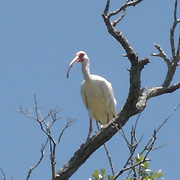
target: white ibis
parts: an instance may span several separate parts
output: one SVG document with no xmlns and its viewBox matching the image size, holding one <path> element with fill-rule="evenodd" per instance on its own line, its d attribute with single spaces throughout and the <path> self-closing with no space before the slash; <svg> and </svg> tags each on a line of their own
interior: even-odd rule
<svg viewBox="0 0 180 180">
<path fill-rule="evenodd" d="M 81 62 L 82 66 L 82 73 L 84 77 L 84 81 L 82 82 L 81 89 L 81 93 L 83 101 L 88 111 L 90 120 L 89 131 L 87 139 L 89 139 L 90 135 L 92 131 L 92 119 L 94 119 L 102 125 L 106 124 L 115 117 L 116 113 L 116 100 L 114 96 L 113 90 L 110 82 L 109 82 L 104 78 L 100 76 L 96 75 L 92 75 L 90 72 L 90 68 L 89 59 L 87 55 L 84 51 L 80 51 L 78 52 L 77 52 L 75 57 L 71 62 L 67 71 L 67 77 L 68 79 L 70 69 L 74 63 L 75 64 L 77 62 Z"/>
</svg>

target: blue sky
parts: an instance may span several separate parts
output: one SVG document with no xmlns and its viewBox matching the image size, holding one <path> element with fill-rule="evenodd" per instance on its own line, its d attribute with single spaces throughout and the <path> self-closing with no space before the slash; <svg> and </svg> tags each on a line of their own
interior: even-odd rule
<svg viewBox="0 0 180 180">
<path fill-rule="evenodd" d="M 121 46 L 108 34 L 101 16 L 105 5 L 105 1 L 69 0 L 64 1 L 54 0 L 53 1 L 45 0 L 28 1 L 24 0 L 0 0 L 0 82 L 1 86 L 0 91 L 0 102 L 1 106 L 0 111 L 0 142 L 1 146 L 0 151 L 0 167 L 5 171 L 8 180 L 12 175 L 15 179 L 25 179 L 29 168 L 36 163 L 40 155 L 41 144 L 45 142 L 45 137 L 36 122 L 23 116 L 14 110 L 22 105 L 24 109 L 32 109 L 32 116 L 34 105 L 34 93 L 37 97 L 38 105 L 43 106 L 42 113 L 45 116 L 50 108 L 56 107 L 62 111 L 58 114 L 63 117 L 53 128 L 54 135 L 57 136 L 64 126 L 68 118 L 76 118 L 77 120 L 65 133 L 57 149 L 57 170 L 67 161 L 86 139 L 89 123 L 88 114 L 82 102 L 80 92 L 80 85 L 83 79 L 81 71 L 80 64 L 73 66 L 71 70 L 69 79 L 66 78 L 66 72 L 69 64 L 77 51 L 82 50 L 86 51 L 90 59 L 92 73 L 100 75 L 107 79 L 112 83 L 117 101 L 117 113 L 121 109 L 127 97 L 129 85 L 129 78 L 127 68 L 131 67 L 127 59 L 120 56 L 125 53 Z M 169 30 L 172 24 L 174 1 L 170 0 L 163 1 L 161 0 L 145 0 L 140 5 L 134 8 L 129 8 L 124 20 L 116 27 L 124 33 L 130 43 L 138 54 L 140 58 L 150 57 L 151 62 L 142 72 L 142 87 L 150 88 L 161 84 L 164 78 L 166 71 L 166 66 L 162 59 L 150 56 L 151 53 L 157 52 L 153 45 L 155 43 L 160 44 L 170 58 Z M 173 110 L 180 102 L 180 93 L 178 91 L 172 94 L 150 99 L 144 112 L 143 112 L 139 121 L 137 136 L 140 138 L 143 133 L 144 137 L 139 149 L 141 149 L 146 142 L 150 137 L 153 131 Z M 178 142 L 166 146 L 151 153 L 149 157 L 152 159 L 151 168 L 155 171 L 162 169 L 165 179 L 176 179 L 179 175 L 180 147 L 180 143 Z M 109 173 L 110 169 L 103 148 L 99 148 L 87 161 L 70 179 L 75 180 L 80 179 L 84 180 L 90 178 L 93 170 L 101 168 L 106 168 Z M 158 134 L 157 146 L 165 143 L 169 141 L 176 142 L 180 140 L 180 111 L 177 111 Z M 128 150 L 122 137 L 117 133 L 107 144 L 117 173 L 122 166 L 128 156 Z M 32 174 L 31 179 L 50 179 L 50 171 L 48 150 L 46 149 L 46 155 L 41 164 Z M 129 138 L 130 131 L 136 117 L 132 117 L 123 129 Z M 112 1 L 111 10 L 114 10 L 120 6 L 123 1 Z M 179 69 L 173 81 L 174 83 L 179 81 L 180 74 Z M 176 34 L 176 38 L 180 29 L 178 26 Z M 96 127 L 94 122 L 93 129 L 95 131 Z M 180 17 L 179 11 L 177 16 Z"/>
</svg>

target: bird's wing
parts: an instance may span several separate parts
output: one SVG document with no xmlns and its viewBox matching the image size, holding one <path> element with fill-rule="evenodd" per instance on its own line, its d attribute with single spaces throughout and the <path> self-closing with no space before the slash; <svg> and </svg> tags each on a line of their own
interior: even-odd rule
<svg viewBox="0 0 180 180">
<path fill-rule="evenodd" d="M 81 86 L 81 94 L 84 104 L 88 110 L 88 104 L 86 94 L 84 88 L 84 81 Z"/>
<path fill-rule="evenodd" d="M 101 88 L 105 97 L 106 101 L 106 105 L 112 114 L 113 113 L 115 116 L 116 114 L 116 102 L 117 104 L 114 94 L 113 89 L 111 83 L 106 80 L 102 81 L 105 83 L 101 83 Z"/>
</svg>

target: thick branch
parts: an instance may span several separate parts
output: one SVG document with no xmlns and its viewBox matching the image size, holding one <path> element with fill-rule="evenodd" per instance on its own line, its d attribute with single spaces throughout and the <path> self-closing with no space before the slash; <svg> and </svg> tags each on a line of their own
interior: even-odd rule
<svg viewBox="0 0 180 180">
<path fill-rule="evenodd" d="M 103 128 L 95 135 L 84 144 L 80 147 L 80 149 L 75 152 L 73 157 L 56 173 L 56 177 L 55 180 L 66 180 L 83 164 L 90 156 L 90 155 L 94 152 L 102 145 L 106 142 L 117 132 L 117 128 L 111 123 L 108 125 L 107 125 Z M 122 126 L 128 121 L 130 112 L 126 113 L 127 111 L 127 109 L 123 109 L 120 113 L 116 119 L 114 123 L 122 122 Z"/>
<path fill-rule="evenodd" d="M 65 180 L 69 178 L 89 157 L 94 152 L 101 146 L 111 138 L 112 138 L 117 131 L 117 127 L 114 126 L 114 123 L 118 126 L 119 130 L 120 129 L 124 126 L 131 116 L 132 116 L 140 112 L 140 109 L 137 109 L 136 104 L 138 100 L 140 92 L 140 84 L 141 86 L 140 77 L 140 68 L 137 57 L 133 54 L 129 54 L 129 59 L 131 59 L 130 80 L 130 85 L 129 94 L 125 104 L 123 108 L 117 116 L 114 122 L 112 124 L 110 121 L 110 124 L 101 129 L 100 132 L 95 135 L 83 145 L 81 146 L 79 150 L 75 152 L 73 157 L 56 173 L 56 177 L 55 180 Z"/>
<path fill-rule="evenodd" d="M 152 88 L 148 90 L 147 95 L 148 99 L 152 97 L 154 97 L 164 94 L 171 93 L 175 91 L 180 88 L 180 82 L 177 83 L 169 87 L 158 87 Z"/>
<path fill-rule="evenodd" d="M 172 93 L 180 88 L 180 82 L 177 83 L 169 87 L 164 87 L 162 86 L 150 88 L 151 89 L 147 90 L 143 93 L 142 94 L 139 98 L 137 105 L 136 103 L 137 108 L 143 110 L 146 106 L 147 100 L 153 97 L 156 97 L 164 94 L 171 93 Z"/>
<path fill-rule="evenodd" d="M 149 57 L 145 57 L 147 58 L 144 58 L 138 61 L 140 72 L 144 67 L 144 66 L 148 64 L 149 62 L 150 64 Z"/>
<path fill-rule="evenodd" d="M 107 12 L 108 13 L 110 1 L 108 0 L 107 1 L 107 3 L 104 11 L 102 15 L 102 16 L 107 27 L 108 31 L 122 46 L 126 52 L 127 54 L 127 56 L 129 56 L 133 54 L 136 56 L 137 56 L 133 49 L 130 45 L 126 38 L 125 37 L 122 32 L 120 32 L 117 30 L 116 30 L 114 26 L 124 17 L 124 14 L 118 18 L 118 20 L 112 22 L 110 21 L 110 17 L 112 17 L 112 16 L 117 14 L 121 11 L 123 11 L 125 14 L 125 9 L 129 6 L 134 6 L 142 1 L 143 0 L 139 0 L 131 2 L 127 2 L 120 8 L 116 11 L 111 13 L 108 16 Z"/>
<path fill-rule="evenodd" d="M 114 25 L 113 27 L 107 16 L 103 13 L 102 16 L 107 27 L 109 33 L 122 45 L 125 50 L 127 54 L 128 55 L 129 55 L 133 53 L 133 54 L 135 53 L 133 49 L 130 45 L 126 38 L 125 37 L 122 32 L 120 32 L 114 28 Z"/>
<path fill-rule="evenodd" d="M 168 87 L 172 79 L 168 80 L 170 72 L 172 70 L 172 78 L 176 69 L 177 68 L 169 69 L 169 73 L 166 78 L 169 84 L 163 85 L 165 86 L 154 87 L 148 90 L 143 93 L 140 88 L 141 88 L 141 72 L 145 65 L 149 63 L 149 58 L 145 58 L 141 60 L 138 60 L 138 56 L 131 46 L 126 38 L 123 33 L 115 29 L 113 22 L 110 21 L 110 17 L 114 15 L 119 13 L 120 11 L 124 10 L 129 6 L 135 5 L 143 1 L 142 0 L 138 0 L 130 2 L 126 2 L 126 6 L 122 7 L 116 11 L 108 15 L 109 6 L 110 0 L 108 0 L 104 11 L 102 15 L 104 21 L 107 27 L 108 31 L 122 46 L 126 52 L 127 56 L 131 63 L 130 76 L 130 84 L 129 93 L 123 108 L 117 115 L 115 120 L 106 125 L 95 135 L 91 138 L 76 151 L 71 159 L 57 172 L 55 176 L 55 180 L 68 180 L 86 160 L 101 146 L 111 138 L 112 138 L 117 131 L 117 129 L 121 129 L 125 125 L 129 118 L 138 113 L 142 112 L 146 105 L 147 100 L 152 97 L 158 96 L 166 93 L 170 93 L 180 88 L 180 82 L 172 86 Z M 157 48 L 164 60 L 168 65 L 169 61 L 163 50 Z"/>
<path fill-rule="evenodd" d="M 175 64 L 171 63 L 173 64 L 169 66 L 168 69 L 165 80 L 164 81 L 162 85 L 164 87 L 168 87 L 171 83 L 173 79 L 177 66 L 177 64 Z"/>
</svg>

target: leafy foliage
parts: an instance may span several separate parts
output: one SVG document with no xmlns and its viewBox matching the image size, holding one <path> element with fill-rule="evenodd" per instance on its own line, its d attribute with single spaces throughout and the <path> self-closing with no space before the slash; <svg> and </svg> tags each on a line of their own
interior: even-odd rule
<svg viewBox="0 0 180 180">
<path fill-rule="evenodd" d="M 137 180 L 154 180 L 162 177 L 164 173 L 161 172 L 161 169 L 156 172 L 153 172 L 150 168 L 149 170 L 149 165 L 148 161 L 145 161 L 139 165 L 135 170 L 136 170 L 137 176 L 138 177 Z M 143 161 L 144 157 L 145 156 L 143 156 L 139 153 L 135 158 L 135 162 L 137 163 Z M 132 178 L 128 179 L 126 180 L 132 180 Z"/>
<path fill-rule="evenodd" d="M 109 175 L 105 175 L 106 170 L 101 168 L 100 167 L 100 172 L 97 170 L 94 171 L 92 175 L 93 177 L 93 179 L 91 178 L 88 179 L 90 180 L 113 180 L 114 178 L 114 176 Z"/>
<path fill-rule="evenodd" d="M 129 178 L 129 177 L 124 180 L 135 180 L 133 179 L 140 180 L 155 180 L 159 178 L 164 179 L 163 177 L 162 177 L 164 173 L 161 172 L 161 169 L 156 172 L 154 172 L 149 168 L 149 164 L 148 161 L 144 160 L 145 157 L 139 153 L 133 160 L 134 162 L 134 164 L 140 164 L 134 167 L 134 171 L 132 174 L 132 177 Z M 97 170 L 94 171 L 92 175 L 93 177 L 94 178 L 89 178 L 89 180 L 114 180 L 115 177 L 110 175 L 105 175 L 106 170 L 101 168 L 100 167 L 100 172 Z M 130 175 L 133 170 L 133 169 L 130 169 Z"/>
</svg>

